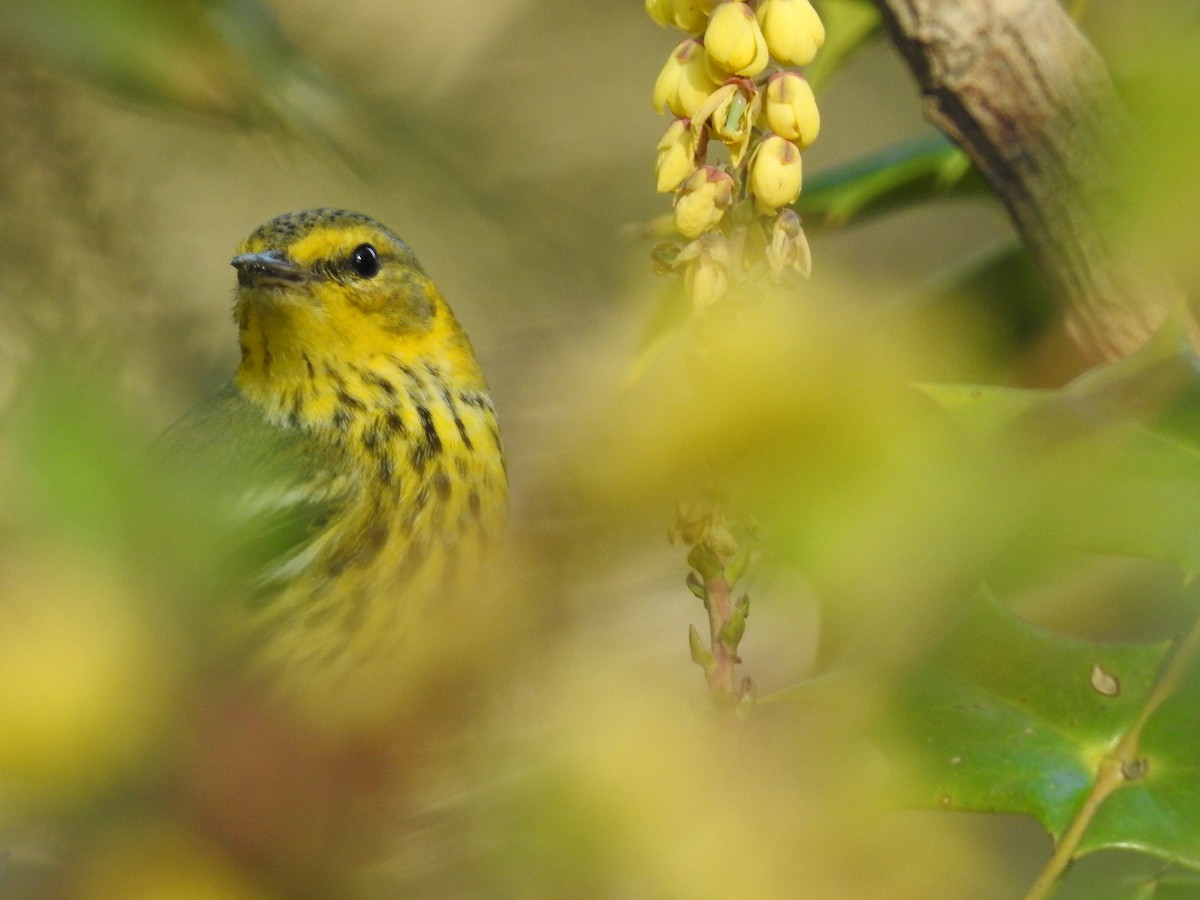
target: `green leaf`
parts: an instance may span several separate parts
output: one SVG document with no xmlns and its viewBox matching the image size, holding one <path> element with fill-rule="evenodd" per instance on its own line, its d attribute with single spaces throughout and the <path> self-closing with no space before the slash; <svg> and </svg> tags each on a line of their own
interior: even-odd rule
<svg viewBox="0 0 1200 900">
<path fill-rule="evenodd" d="M 930 397 L 972 438 L 982 439 L 993 435 L 1026 415 L 1045 399 L 1045 391 L 1020 389 L 983 385 L 941 384 L 916 384 L 918 390 Z"/>
<path fill-rule="evenodd" d="M 751 550 L 747 547 L 741 547 L 726 567 L 725 572 L 725 576 L 730 585 L 734 584 L 744 576 L 748 565 Z"/>
<path fill-rule="evenodd" d="M 692 661 L 703 668 L 707 674 L 716 666 L 715 657 L 709 649 L 705 647 L 697 629 L 692 624 L 689 628 L 689 648 Z"/>
<path fill-rule="evenodd" d="M 739 644 L 744 634 L 748 612 L 748 603 L 737 603 L 733 608 L 718 637 L 720 644 L 732 653 L 736 653 Z"/>
<path fill-rule="evenodd" d="M 1097 812 L 1080 845 L 1080 855 L 1106 848 L 1124 848 L 1135 849 L 1194 868 L 1200 868 L 1200 666 L 1193 665 L 1186 681 L 1151 717 L 1142 734 L 1138 749 L 1138 761 L 1144 764 L 1144 775 L 1128 782 L 1108 798 Z"/>
<path fill-rule="evenodd" d="M 1140 351 L 1118 362 L 1093 369 L 1061 389 L 1035 391 L 971 385 L 919 385 L 977 442 L 978 452 L 1002 452 L 1019 474 L 1014 481 L 1024 496 L 1013 508 L 1028 517 L 1028 541 L 1019 551 L 1026 555 L 1044 554 L 1048 549 L 1063 548 L 1156 558 L 1176 562 L 1189 577 L 1200 572 L 1200 365 L 1178 325 L 1170 324 Z"/>
<path fill-rule="evenodd" d="M 1055 422 L 1057 436 L 1072 438 L 1105 423 L 1130 422 L 1190 440 L 1200 447 L 1200 361 L 1193 351 L 1180 322 L 1170 321 L 1136 352 L 1115 362 L 1090 369 L 1059 390 L 1039 392 L 1045 401 L 1032 407 L 1030 417 L 1035 424 Z"/>
<path fill-rule="evenodd" d="M 803 191 L 794 206 L 808 230 L 837 226 L 926 202 L 939 197 L 967 195 L 985 196 L 988 190 L 963 153 L 938 132 L 913 141 L 893 146 L 854 162 L 819 172 L 807 179 Z"/>
<path fill-rule="evenodd" d="M 1200 896 L 1200 877 L 1185 873 L 1163 875 L 1142 885 L 1134 892 L 1129 895 L 1132 900 L 1197 900 Z"/>
<path fill-rule="evenodd" d="M 1005 610 L 991 595 L 979 596 L 921 669 L 905 680 L 895 704 L 904 747 L 918 774 L 905 801 L 935 808 L 1028 814 L 1038 819 L 1054 837 L 1060 837 L 1091 788 L 1099 763 L 1134 722 L 1151 689 L 1168 644 L 1102 644 L 1061 636 L 1031 625 Z M 1200 729 L 1196 730 L 1196 755 L 1200 761 Z M 1199 814 L 1193 820 L 1200 831 Z"/>
<path fill-rule="evenodd" d="M 720 562 L 704 544 L 696 544 L 689 553 L 687 560 L 689 565 L 698 572 L 706 583 L 722 576 L 723 568 Z"/>
</svg>

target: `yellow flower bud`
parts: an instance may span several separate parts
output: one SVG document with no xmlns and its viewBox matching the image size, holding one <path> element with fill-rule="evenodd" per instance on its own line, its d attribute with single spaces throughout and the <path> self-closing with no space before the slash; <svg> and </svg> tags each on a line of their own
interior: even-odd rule
<svg viewBox="0 0 1200 900">
<path fill-rule="evenodd" d="M 756 148 L 750 158 L 748 186 L 749 192 L 754 196 L 756 208 L 764 214 L 770 214 L 780 207 L 787 206 L 796 200 L 801 190 L 802 178 L 801 156 L 798 146 L 777 135 L 768 135 Z"/>
<path fill-rule="evenodd" d="M 697 33 L 705 29 L 708 18 L 708 13 L 703 7 L 699 0 L 675 0 L 674 5 L 675 24 L 680 28 L 689 32 Z"/>
<path fill-rule="evenodd" d="M 675 190 L 695 168 L 697 143 L 696 136 L 688 119 L 675 119 L 663 134 L 658 143 L 655 170 L 658 192 L 665 193 Z"/>
<path fill-rule="evenodd" d="M 817 13 L 808 0 L 766 0 L 757 10 L 757 20 L 761 27 L 771 54 L 777 61 L 785 65 L 805 66 L 810 63 L 825 40 L 825 29 Z"/>
<path fill-rule="evenodd" d="M 675 200 L 674 219 L 676 229 L 686 238 L 695 239 L 718 224 L 732 203 L 734 183 L 730 174 L 711 166 L 704 166 L 695 170 L 684 182 Z"/>
<path fill-rule="evenodd" d="M 705 53 L 703 47 L 698 41 L 689 38 L 680 43 L 675 49 L 659 74 L 654 87 L 653 102 L 655 109 L 661 112 L 668 110 L 678 117 L 688 117 L 718 88 L 718 83 L 710 79 L 704 64 Z"/>
<path fill-rule="evenodd" d="M 739 0 L 718 5 L 710 17 L 705 33 L 704 42 L 706 53 L 715 65 L 728 72 L 753 78 L 764 70 L 769 60 L 768 47 L 759 24 L 749 6 Z"/>
<path fill-rule="evenodd" d="M 808 147 L 818 136 L 820 125 L 820 116 L 813 91 L 807 80 L 795 72 L 786 71 L 774 74 L 768 80 L 765 93 L 764 111 L 767 124 L 773 132 L 797 144 L 802 150 Z"/>
<path fill-rule="evenodd" d="M 673 0 L 645 0 L 644 6 L 647 13 L 657 24 L 664 26 L 673 24 Z"/>
<path fill-rule="evenodd" d="M 774 280 L 778 281 L 786 270 L 793 269 L 807 278 L 811 273 L 811 251 L 799 215 L 792 209 L 782 209 L 772 225 L 770 240 L 766 250 L 766 257 L 769 269 Z"/>
<path fill-rule="evenodd" d="M 709 231 L 685 246 L 676 259 L 676 267 L 683 267 L 685 288 L 696 312 L 702 312 L 724 298 L 729 288 L 731 271 L 733 267 L 733 251 L 728 238 L 721 233 Z"/>
<path fill-rule="evenodd" d="M 697 33 L 703 31 L 707 24 L 709 13 L 703 6 L 700 0 L 674 0 L 674 19 L 676 26 L 688 32 Z"/>
<path fill-rule="evenodd" d="M 699 0 L 645 0 L 645 7 L 648 14 L 660 25 L 674 25 L 688 32 L 698 32 L 704 29 L 708 16 Z"/>
<path fill-rule="evenodd" d="M 720 87 L 698 108 L 693 117 L 693 130 L 699 132 L 707 124 L 712 134 L 729 148 L 732 163 L 735 168 L 740 165 L 748 146 L 761 103 L 759 93 L 751 80 L 740 78 L 733 78 Z"/>
</svg>

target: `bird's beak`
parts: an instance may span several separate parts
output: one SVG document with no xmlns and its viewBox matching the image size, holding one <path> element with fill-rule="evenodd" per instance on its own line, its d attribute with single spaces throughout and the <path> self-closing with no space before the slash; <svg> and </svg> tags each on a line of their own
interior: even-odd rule
<svg viewBox="0 0 1200 900">
<path fill-rule="evenodd" d="M 264 252 L 237 255 L 230 262 L 237 269 L 239 284 L 250 286 L 276 285 L 281 286 L 294 285 L 308 280 L 308 273 L 290 260 L 281 250 L 270 250 Z"/>
</svg>

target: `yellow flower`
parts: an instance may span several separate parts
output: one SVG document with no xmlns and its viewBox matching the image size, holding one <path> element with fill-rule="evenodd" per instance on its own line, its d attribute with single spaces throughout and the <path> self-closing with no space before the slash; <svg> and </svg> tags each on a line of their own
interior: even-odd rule
<svg viewBox="0 0 1200 900">
<path fill-rule="evenodd" d="M 242 488 L 228 503 L 245 520 L 264 523 L 263 537 L 286 533 L 254 584 L 261 596 L 251 626 L 264 668 L 323 712 L 349 716 L 374 712 L 400 684 L 394 668 L 407 658 L 396 649 L 421 643 L 411 634 L 432 600 L 451 596 L 503 522 L 508 485 L 496 416 L 468 338 L 407 244 L 378 222 L 364 215 L 330 208 L 279 216 L 252 232 L 231 262 L 239 274 L 236 304 L 241 360 L 232 382 L 166 436 L 180 458 L 234 477 Z"/>
<path fill-rule="evenodd" d="M 703 30 L 709 16 L 699 0 L 645 0 L 646 11 L 659 25 L 674 25 L 685 31 L 695 33 Z"/>
<path fill-rule="evenodd" d="M 684 182 L 675 200 L 674 219 L 676 228 L 685 238 L 694 239 L 713 228 L 720 222 L 726 211 L 732 204 L 734 182 L 729 174 L 712 166 L 704 166 L 695 170 Z"/>
<path fill-rule="evenodd" d="M 807 278 L 811 273 L 811 251 L 799 216 L 793 209 L 781 209 L 772 225 L 770 240 L 766 249 L 766 259 L 773 278 L 778 281 L 785 270 L 793 269 Z"/>
<path fill-rule="evenodd" d="M 735 1 L 722 3 L 712 12 L 704 37 L 705 50 L 712 62 L 723 70 L 738 75 L 754 77 L 764 70 L 769 60 L 768 47 L 755 15 L 746 2 Z"/>
<path fill-rule="evenodd" d="M 689 117 L 719 85 L 709 75 L 704 63 L 705 54 L 703 46 L 697 41 L 689 38 L 681 42 L 674 50 L 658 76 L 654 87 L 653 98 L 654 108 L 660 112 L 668 110 L 677 117 Z"/>
<path fill-rule="evenodd" d="M 667 193 L 675 190 L 696 167 L 697 140 L 689 119 L 678 119 L 673 121 L 658 142 L 655 169 L 658 193 Z"/>
<path fill-rule="evenodd" d="M 802 182 L 801 155 L 797 145 L 777 135 L 766 136 L 752 153 L 749 164 L 748 190 L 755 198 L 757 210 L 765 214 L 770 214 L 780 207 L 793 203 L 799 195 Z"/>
<path fill-rule="evenodd" d="M 673 0 L 645 0 L 644 6 L 647 13 L 657 24 L 665 26 L 674 24 L 673 17 Z"/>
<path fill-rule="evenodd" d="M 732 163 L 735 167 L 740 165 L 748 146 L 761 101 L 757 89 L 749 79 L 735 78 L 718 88 L 696 111 L 693 118 L 693 131 L 699 133 L 707 122 L 712 134 L 729 148 Z"/>
<path fill-rule="evenodd" d="M 824 27 L 817 13 L 808 0 L 766 0 L 757 10 L 757 20 L 761 27 L 771 54 L 779 62 L 785 65 L 806 66 L 812 61 L 825 39 Z"/>
<path fill-rule="evenodd" d="M 728 238 L 719 232 L 707 231 L 682 249 L 676 259 L 676 265 L 684 268 L 685 289 L 697 312 L 702 312 L 723 299 L 728 291 L 733 260 L 733 252 Z"/>
<path fill-rule="evenodd" d="M 818 136 L 820 125 L 820 117 L 814 94 L 807 80 L 795 72 L 786 71 L 774 74 L 768 79 L 763 107 L 766 121 L 770 129 L 777 134 L 795 143 L 802 149 L 807 148 Z"/>
</svg>

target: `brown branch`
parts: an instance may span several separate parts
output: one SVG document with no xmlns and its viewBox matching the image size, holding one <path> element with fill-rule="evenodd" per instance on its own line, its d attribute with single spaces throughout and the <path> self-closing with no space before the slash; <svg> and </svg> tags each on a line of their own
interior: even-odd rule
<svg viewBox="0 0 1200 900">
<path fill-rule="evenodd" d="M 1151 256 L 1118 229 L 1126 183 L 1124 157 L 1132 153 L 1133 131 L 1113 87 L 1104 62 L 1056 0 L 875 0 L 894 41 L 917 79 L 926 100 L 926 116 L 963 148 L 1007 207 L 1018 230 L 1064 309 L 1067 329 L 1086 356 L 1096 361 L 1126 355 L 1140 346 L 1182 302 L 1182 293 Z"/>
</svg>

